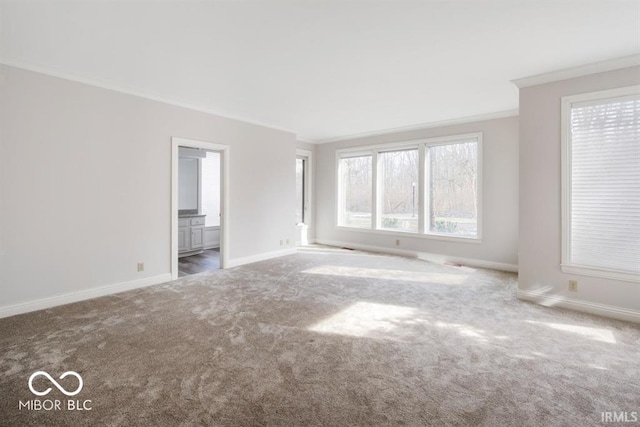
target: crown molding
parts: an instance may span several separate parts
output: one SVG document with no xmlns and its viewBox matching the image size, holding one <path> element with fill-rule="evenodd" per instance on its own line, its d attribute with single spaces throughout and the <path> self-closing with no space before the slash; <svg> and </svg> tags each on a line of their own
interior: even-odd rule
<svg viewBox="0 0 640 427">
<path fill-rule="evenodd" d="M 640 54 L 588 64 L 576 67 L 569 68 L 511 80 L 512 83 L 519 88 L 523 88 L 578 77 L 625 68 L 636 66 L 640 66 Z"/>
<path fill-rule="evenodd" d="M 345 141 L 367 137 L 371 137 L 409 131 L 416 131 L 426 129 L 455 125 L 477 122 L 496 119 L 518 116 L 518 109 L 509 110 L 478 115 L 442 121 L 430 122 L 407 126 L 383 129 L 374 131 L 329 138 L 316 140 L 312 143 L 321 144 Z"/>
<path fill-rule="evenodd" d="M 270 129 L 290 133 L 297 135 L 296 131 L 262 122 L 225 114 L 207 107 L 173 99 L 156 96 L 138 89 L 119 86 L 115 84 L 70 73 L 47 66 L 29 64 L 19 60 L 2 57 L 0 57 L 0 65 L 4 65 L 50 76 L 103 89 L 109 90 L 169 105 L 183 108 L 220 117 Z"/>
</svg>

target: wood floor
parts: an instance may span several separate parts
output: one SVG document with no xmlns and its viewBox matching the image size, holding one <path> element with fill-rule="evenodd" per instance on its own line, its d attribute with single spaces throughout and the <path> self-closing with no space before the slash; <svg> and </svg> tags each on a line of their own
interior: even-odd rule
<svg viewBox="0 0 640 427">
<path fill-rule="evenodd" d="M 204 272 L 220 268 L 219 257 L 219 248 L 207 249 L 201 254 L 180 258 L 178 259 L 179 267 L 178 277 L 182 277 L 190 275 Z"/>
</svg>

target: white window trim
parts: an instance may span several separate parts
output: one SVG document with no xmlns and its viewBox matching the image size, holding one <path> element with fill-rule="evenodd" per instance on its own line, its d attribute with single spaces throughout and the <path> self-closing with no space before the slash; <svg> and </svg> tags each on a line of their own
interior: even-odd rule
<svg viewBox="0 0 640 427">
<path fill-rule="evenodd" d="M 571 167 L 570 163 L 571 155 L 571 129 L 570 125 L 571 109 L 573 105 L 591 101 L 604 100 L 638 94 L 640 90 L 640 85 L 627 87 L 561 97 L 561 195 L 562 199 L 561 208 L 561 232 L 562 236 L 561 251 L 561 269 L 564 273 L 634 282 L 640 282 L 640 277 L 636 274 L 581 265 L 571 264 L 570 242 L 571 238 Z"/>
<path fill-rule="evenodd" d="M 360 232 L 373 234 L 415 238 L 463 243 L 482 244 L 482 228 L 483 162 L 483 132 L 478 132 L 472 133 L 380 144 L 337 149 L 335 153 L 335 177 L 336 197 L 334 217 L 335 230 Z M 425 147 L 447 145 L 465 141 L 470 139 L 476 139 L 478 148 L 477 181 L 477 204 L 478 208 L 477 221 L 477 233 L 475 237 L 457 236 L 432 232 L 428 230 L 427 220 L 429 203 L 427 203 L 428 193 L 425 187 L 426 180 Z M 380 186 L 377 180 L 377 158 L 379 153 L 403 149 L 418 149 L 419 157 L 419 228 L 418 232 L 380 229 L 377 199 L 379 198 L 379 190 Z M 342 208 L 342 193 L 340 183 L 340 159 L 360 156 L 372 156 L 372 223 L 371 228 L 348 227 L 340 224 Z"/>
<path fill-rule="evenodd" d="M 313 195 L 312 196 L 313 187 L 312 183 L 313 177 L 313 155 L 312 151 L 301 149 L 296 149 L 296 158 L 303 158 L 306 160 L 306 164 L 304 172 L 305 176 L 304 177 L 304 218 L 305 220 L 303 224 L 310 227 L 313 223 L 313 211 L 312 207 Z"/>
<path fill-rule="evenodd" d="M 341 216 L 343 201 L 343 192 L 340 183 L 340 159 L 367 156 L 372 156 L 372 181 L 376 179 L 377 173 L 376 168 L 373 167 L 373 163 L 376 159 L 372 152 L 360 149 L 346 149 L 344 150 L 336 150 L 335 163 L 335 197 L 336 197 L 334 205 L 334 220 L 335 228 L 341 228 L 360 231 L 363 230 L 367 231 L 371 229 L 352 227 L 347 227 L 339 225 L 341 221 Z M 372 200 L 372 227 L 374 227 L 376 219 L 375 210 L 376 202 L 375 197 L 376 185 L 372 185 L 372 191 L 374 192 Z M 344 152 L 346 155 L 339 155 L 339 152 Z"/>
</svg>

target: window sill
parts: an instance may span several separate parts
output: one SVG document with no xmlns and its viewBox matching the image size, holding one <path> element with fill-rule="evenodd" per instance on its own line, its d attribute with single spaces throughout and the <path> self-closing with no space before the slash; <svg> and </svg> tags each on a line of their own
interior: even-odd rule
<svg viewBox="0 0 640 427">
<path fill-rule="evenodd" d="M 406 237 L 422 239 L 444 241 L 459 243 L 476 244 L 481 244 L 482 242 L 481 238 L 473 238 L 469 237 L 453 236 L 434 234 L 422 234 L 414 232 L 399 230 L 385 230 L 375 229 L 377 230 L 343 226 L 337 225 L 334 229 L 341 231 L 359 232 L 364 233 L 402 237 Z"/>
<path fill-rule="evenodd" d="M 561 264 L 561 271 L 568 274 L 574 274 L 593 277 L 611 279 L 630 282 L 640 282 L 640 275 L 612 270 L 581 266 L 564 264 Z"/>
</svg>

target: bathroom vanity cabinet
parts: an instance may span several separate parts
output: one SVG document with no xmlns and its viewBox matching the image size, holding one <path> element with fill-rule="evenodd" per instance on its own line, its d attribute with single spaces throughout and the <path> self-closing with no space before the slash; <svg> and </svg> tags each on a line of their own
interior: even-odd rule
<svg viewBox="0 0 640 427">
<path fill-rule="evenodd" d="M 182 216 L 178 218 L 178 256 L 180 257 L 192 255 L 203 252 L 204 245 L 205 215 L 189 215 L 187 216 Z"/>
</svg>

